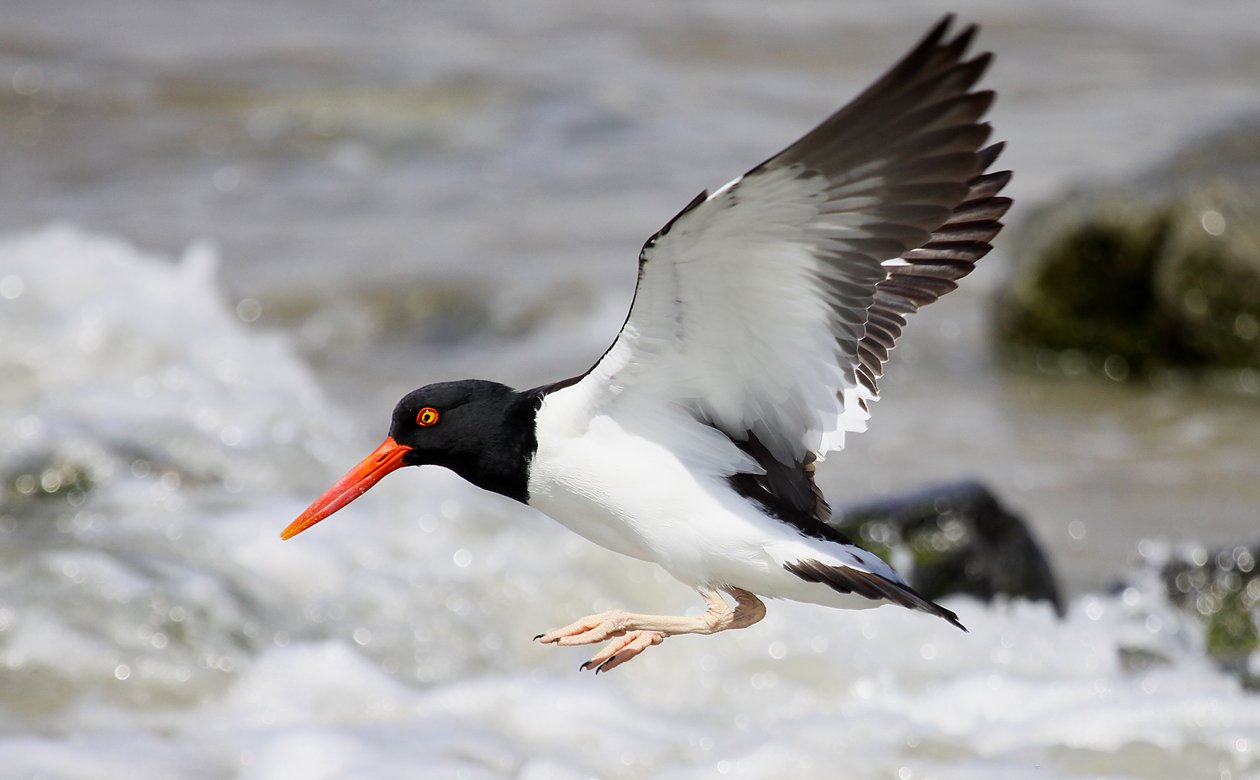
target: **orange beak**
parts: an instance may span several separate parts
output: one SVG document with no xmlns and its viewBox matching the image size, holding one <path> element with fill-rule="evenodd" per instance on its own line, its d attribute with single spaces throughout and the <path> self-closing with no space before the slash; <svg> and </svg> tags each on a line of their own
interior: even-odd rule
<svg viewBox="0 0 1260 780">
<path fill-rule="evenodd" d="M 289 539 L 336 512 L 363 494 L 387 474 L 405 465 L 404 458 L 412 448 L 398 443 L 390 436 L 371 454 L 352 469 L 315 501 L 281 533 L 282 539 Z"/>
</svg>

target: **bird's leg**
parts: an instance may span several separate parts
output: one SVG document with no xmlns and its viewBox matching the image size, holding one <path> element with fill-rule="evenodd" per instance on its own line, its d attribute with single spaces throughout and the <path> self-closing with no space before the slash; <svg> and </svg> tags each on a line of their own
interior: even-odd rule
<svg viewBox="0 0 1260 780">
<path fill-rule="evenodd" d="M 646 615 L 614 610 L 585 617 L 566 626 L 535 637 L 536 641 L 564 646 L 590 644 L 613 639 L 580 668 L 608 671 L 638 655 L 649 647 L 658 644 L 668 636 L 687 633 L 710 634 L 725 630 L 750 626 L 765 617 L 765 605 L 757 596 L 740 588 L 726 587 L 726 591 L 735 599 L 736 605 L 733 609 L 716 589 L 702 587 L 699 591 L 709 605 L 703 615 L 695 617 Z"/>
</svg>

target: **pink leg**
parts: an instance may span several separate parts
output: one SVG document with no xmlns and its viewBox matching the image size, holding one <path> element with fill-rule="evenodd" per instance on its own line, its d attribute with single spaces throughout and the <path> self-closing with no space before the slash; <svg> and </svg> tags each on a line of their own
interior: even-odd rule
<svg viewBox="0 0 1260 780">
<path fill-rule="evenodd" d="M 733 609 L 715 589 L 706 588 L 699 591 L 708 604 L 707 612 L 697 617 L 644 615 L 615 610 L 585 617 L 561 628 L 535 637 L 536 641 L 564 646 L 590 644 L 612 639 L 606 646 L 580 668 L 608 671 L 635 657 L 651 646 L 658 644 L 668 636 L 687 633 L 710 634 L 729 629 L 746 627 L 760 621 L 765 613 L 764 603 L 750 592 L 729 586 L 725 590 L 735 598 L 737 604 Z"/>
</svg>

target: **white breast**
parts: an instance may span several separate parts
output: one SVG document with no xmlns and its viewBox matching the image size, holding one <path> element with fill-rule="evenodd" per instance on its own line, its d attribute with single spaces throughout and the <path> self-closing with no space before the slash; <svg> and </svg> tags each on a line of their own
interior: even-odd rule
<svg viewBox="0 0 1260 780">
<path fill-rule="evenodd" d="M 732 490 L 725 477 L 737 473 L 761 473 L 761 467 L 718 430 L 701 423 L 684 410 L 660 404 L 613 404 L 592 416 L 583 405 L 583 395 L 565 389 L 546 396 L 536 418 L 538 444 L 529 477 L 529 504 L 591 541 L 613 551 L 658 564 L 678 580 L 692 587 L 734 585 L 763 595 L 851 608 L 865 608 L 879 603 L 843 594 L 784 572 L 783 563 L 807 558 L 872 571 L 899 581 L 890 567 L 867 551 L 804 536 Z"/>
<path fill-rule="evenodd" d="M 616 552 L 659 563 L 680 579 L 693 580 L 703 566 L 700 559 L 713 556 L 716 547 L 726 556 L 746 557 L 762 540 L 740 532 L 741 523 L 717 520 L 729 514 L 723 494 L 738 498 L 725 485 L 724 476 L 741 471 L 759 471 L 759 467 L 720 432 L 701 424 L 683 410 L 653 405 L 618 404 L 592 416 L 580 407 L 582 394 L 561 390 L 547 396 L 537 416 L 538 447 L 530 468 L 529 503 L 584 537 Z"/>
</svg>

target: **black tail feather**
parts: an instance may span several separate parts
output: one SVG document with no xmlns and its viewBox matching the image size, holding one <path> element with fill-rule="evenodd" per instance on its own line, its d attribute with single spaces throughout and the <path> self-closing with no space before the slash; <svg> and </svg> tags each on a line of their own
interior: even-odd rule
<svg viewBox="0 0 1260 780">
<path fill-rule="evenodd" d="M 967 630 L 955 613 L 924 597 L 907 585 L 896 582 L 880 575 L 845 566 L 831 566 L 812 559 L 783 564 L 785 569 L 806 581 L 822 583 L 841 593 L 854 594 L 875 600 L 886 600 L 911 609 L 915 609 L 941 617 L 963 631 Z"/>
</svg>

